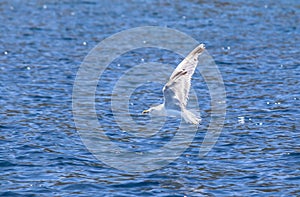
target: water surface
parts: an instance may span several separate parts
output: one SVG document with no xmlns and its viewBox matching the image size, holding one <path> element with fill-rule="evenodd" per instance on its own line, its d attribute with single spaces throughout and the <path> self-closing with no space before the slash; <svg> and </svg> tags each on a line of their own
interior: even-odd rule
<svg viewBox="0 0 300 197">
<path fill-rule="evenodd" d="M 0 167 L 0 195 L 7 196 L 178 196 L 300 196 L 300 130 L 299 119 L 300 95 L 299 91 L 300 67 L 299 61 L 300 47 L 299 37 L 300 5 L 298 1 L 255 1 L 251 2 L 226 0 L 220 1 L 163 1 L 151 3 L 147 1 L 54 1 L 9 1 L 5 0 L 0 2 L 0 92 Z M 132 174 L 114 169 L 98 161 L 87 149 L 82 142 L 73 122 L 72 109 L 72 89 L 77 70 L 84 58 L 93 47 L 106 37 L 123 30 L 144 25 L 150 25 L 168 27 L 181 31 L 206 44 L 208 50 L 215 60 L 222 74 L 227 95 L 227 111 L 225 125 L 217 144 L 207 156 L 200 159 L 197 155 L 210 118 L 209 94 L 202 78 L 198 72 L 193 80 L 193 86 L 201 90 L 199 102 L 203 120 L 191 146 L 185 151 L 183 155 L 166 167 L 156 171 Z M 151 53 L 137 51 L 123 56 L 110 67 L 114 68 L 118 63 L 129 66 L 142 61 L 169 63 L 175 66 L 182 59 L 171 53 L 153 49 Z M 136 91 L 150 94 L 141 96 L 133 95 L 131 110 L 133 111 L 161 101 L 160 86 L 147 84 Z M 108 70 L 103 79 L 107 84 L 107 88 L 103 90 L 97 89 L 98 96 L 109 95 L 113 84 L 113 79 L 118 78 L 121 72 L 112 72 Z M 109 109 L 100 104 L 96 106 L 98 115 L 109 125 L 112 115 Z M 171 130 L 161 138 L 155 138 L 161 143 L 172 138 L 175 132 Z M 108 129 L 107 132 L 115 135 L 115 140 L 124 139 L 120 132 Z M 151 141 L 146 144 L 134 144 L 142 148 L 152 148 Z"/>
</svg>

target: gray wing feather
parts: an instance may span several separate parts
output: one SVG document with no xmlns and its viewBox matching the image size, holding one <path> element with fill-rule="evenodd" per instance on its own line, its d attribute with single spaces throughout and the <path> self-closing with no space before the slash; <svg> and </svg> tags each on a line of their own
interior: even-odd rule
<svg viewBox="0 0 300 197">
<path fill-rule="evenodd" d="M 191 80 L 192 76 L 194 73 L 198 63 L 198 57 L 205 49 L 204 44 L 201 44 L 195 48 L 177 67 L 173 72 L 169 80 L 166 84 L 163 89 L 165 106 L 168 109 L 172 109 L 179 110 L 186 107 L 191 84 Z"/>
</svg>

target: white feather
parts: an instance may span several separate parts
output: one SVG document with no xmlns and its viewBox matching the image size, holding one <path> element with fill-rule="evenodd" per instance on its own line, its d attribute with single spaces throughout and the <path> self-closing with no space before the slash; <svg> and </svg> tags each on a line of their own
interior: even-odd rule
<svg viewBox="0 0 300 197">
<path fill-rule="evenodd" d="M 200 118 L 191 112 L 186 109 L 191 83 L 192 75 L 193 75 L 198 64 L 198 57 L 205 49 L 204 44 L 201 44 L 195 48 L 177 67 L 170 76 L 169 81 L 165 85 L 163 89 L 164 99 L 164 103 L 160 105 L 156 106 L 144 111 L 143 113 L 149 112 L 153 112 L 153 114 L 158 114 L 165 115 L 167 111 L 175 111 L 173 110 L 181 111 L 181 113 L 186 122 L 195 124 L 199 124 Z"/>
</svg>

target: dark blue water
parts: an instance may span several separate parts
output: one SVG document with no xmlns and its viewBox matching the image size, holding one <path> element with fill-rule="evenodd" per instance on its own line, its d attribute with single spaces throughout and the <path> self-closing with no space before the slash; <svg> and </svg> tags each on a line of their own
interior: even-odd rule
<svg viewBox="0 0 300 197">
<path fill-rule="evenodd" d="M 162 1 L 158 2 L 142 1 L 95 1 L 91 0 L 57 1 L 38 1 L 2 0 L 0 4 L 0 141 L 0 195 L 5 196 L 300 196 L 300 94 L 299 90 L 300 82 L 300 5 L 299 1 L 204 1 Z M 159 26 L 177 29 L 206 44 L 208 50 L 216 62 L 223 77 L 227 98 L 227 111 L 225 123 L 222 133 L 216 145 L 206 157 L 198 158 L 199 148 L 208 125 L 210 107 L 205 96 L 199 102 L 203 119 L 192 145 L 176 160 L 164 168 L 155 171 L 140 173 L 130 173 L 111 168 L 95 158 L 83 144 L 74 124 L 72 113 L 72 90 L 75 77 L 81 63 L 90 50 L 105 38 L 126 29 L 147 25 Z M 161 61 L 177 64 L 181 60 L 176 56 L 158 51 L 157 54 L 147 55 L 141 52 L 145 61 Z M 143 87 L 145 91 L 154 92 L 148 96 L 159 102 L 160 88 L 149 84 Z M 96 106 L 103 119 L 109 122 L 112 113 L 107 109 Z M 142 97 L 131 97 L 131 103 L 143 100 L 147 104 L 147 96 Z M 137 60 L 130 56 L 120 60 L 125 64 Z M 175 133 L 171 129 L 169 136 L 160 140 L 169 140 Z M 109 72 L 112 79 L 119 73 Z M 118 135 L 115 140 L 122 140 L 122 136 Z M 198 78 L 203 87 L 200 76 L 198 72 Z M 109 134 L 115 131 L 106 130 Z M 204 88 L 203 95 L 207 94 Z"/>
</svg>

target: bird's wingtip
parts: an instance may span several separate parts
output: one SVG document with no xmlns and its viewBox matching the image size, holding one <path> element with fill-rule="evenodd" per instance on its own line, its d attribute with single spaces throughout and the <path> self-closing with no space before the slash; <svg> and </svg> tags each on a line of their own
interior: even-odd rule
<svg viewBox="0 0 300 197">
<path fill-rule="evenodd" d="M 196 47 L 192 52 L 193 56 L 194 54 L 198 54 L 198 55 L 202 53 L 205 49 L 205 45 L 206 44 L 202 43 Z"/>
</svg>

